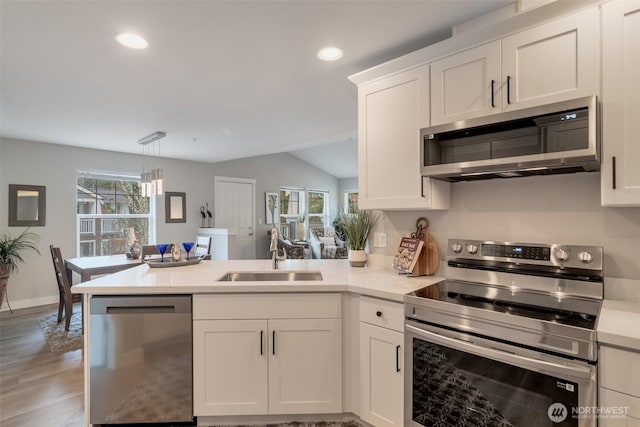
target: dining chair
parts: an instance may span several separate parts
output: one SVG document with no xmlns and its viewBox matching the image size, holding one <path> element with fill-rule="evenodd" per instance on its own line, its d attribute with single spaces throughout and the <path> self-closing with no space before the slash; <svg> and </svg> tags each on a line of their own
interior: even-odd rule
<svg viewBox="0 0 640 427">
<path fill-rule="evenodd" d="M 73 311 L 73 303 L 80 302 L 82 307 L 83 302 L 81 294 L 71 294 L 71 279 L 67 274 L 60 248 L 50 244 L 50 249 L 59 292 L 59 303 L 57 324 L 61 323 L 63 310 L 65 313 L 65 331 L 69 331 L 71 318 Z M 82 331 L 84 331 L 84 324 L 82 320 Z M 84 312 L 81 309 L 81 320 Z"/>
<path fill-rule="evenodd" d="M 159 256 L 160 254 L 158 250 L 156 249 L 155 245 L 144 245 L 142 246 L 141 257 L 141 261 L 144 262 L 149 258 L 152 256 Z"/>
<path fill-rule="evenodd" d="M 210 249 L 211 243 L 212 238 L 210 236 L 198 235 L 196 239 L 196 243 L 195 256 L 202 257 L 207 260 L 211 259 Z"/>
</svg>

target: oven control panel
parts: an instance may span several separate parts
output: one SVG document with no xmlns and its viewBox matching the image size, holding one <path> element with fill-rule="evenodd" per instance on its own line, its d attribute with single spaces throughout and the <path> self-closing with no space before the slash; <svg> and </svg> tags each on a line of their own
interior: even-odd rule
<svg viewBox="0 0 640 427">
<path fill-rule="evenodd" d="M 545 265 L 592 270 L 602 270 L 603 249 L 598 246 L 591 246 L 551 244 L 520 243 L 455 239 L 450 239 L 447 251 L 448 258 L 469 259 L 495 261 L 515 262 L 523 264 Z"/>
</svg>

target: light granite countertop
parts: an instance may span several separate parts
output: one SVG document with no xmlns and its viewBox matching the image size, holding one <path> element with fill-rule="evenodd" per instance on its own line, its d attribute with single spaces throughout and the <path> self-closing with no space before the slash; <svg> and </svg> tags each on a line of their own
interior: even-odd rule
<svg viewBox="0 0 640 427">
<path fill-rule="evenodd" d="M 72 292 L 99 295 L 168 294 L 240 293 L 303 292 L 350 292 L 402 302 L 404 295 L 444 280 L 442 276 L 407 277 L 390 268 L 390 263 L 384 262 L 362 268 L 350 267 L 346 260 L 289 260 L 280 262 L 279 269 L 283 271 L 320 271 L 323 277 L 322 281 L 272 281 L 250 282 L 218 282 L 217 280 L 229 272 L 250 272 L 273 271 L 271 259 L 252 260 L 204 261 L 197 265 L 168 268 L 151 268 L 147 265 L 143 265 L 72 286 Z M 640 352 L 640 301 L 606 298 L 603 304 L 597 327 L 597 337 L 600 344 L 613 345 Z"/>
<path fill-rule="evenodd" d="M 605 299 L 603 303 L 597 328 L 597 339 L 600 344 L 612 345 L 640 352 L 640 302 L 609 299 Z"/>
<path fill-rule="evenodd" d="M 72 286 L 72 292 L 100 295 L 165 294 L 240 293 L 275 292 L 352 292 L 402 302 L 404 295 L 441 281 L 444 277 L 434 276 L 408 277 L 400 274 L 389 266 L 375 267 L 368 266 L 363 268 L 350 267 L 347 260 L 288 260 L 279 262 L 279 271 L 298 271 L 303 270 L 320 271 L 323 277 L 322 281 L 272 281 L 250 282 L 218 282 L 217 280 L 229 272 L 249 272 L 272 271 L 272 261 L 266 259 L 254 260 L 203 261 L 196 265 L 167 268 L 151 268 L 147 265 L 142 265 Z"/>
</svg>

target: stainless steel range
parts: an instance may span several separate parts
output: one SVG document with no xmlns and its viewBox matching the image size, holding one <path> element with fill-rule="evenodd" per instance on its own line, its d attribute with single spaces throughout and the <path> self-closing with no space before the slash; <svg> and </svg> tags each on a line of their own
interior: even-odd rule
<svg viewBox="0 0 640 427">
<path fill-rule="evenodd" d="M 603 297 L 602 247 L 547 244 L 515 243 L 454 239 L 448 243 L 447 280 L 405 297 L 405 343 L 406 389 L 405 426 L 596 426 L 596 417 L 588 414 L 596 405 L 597 351 L 595 329 Z"/>
</svg>

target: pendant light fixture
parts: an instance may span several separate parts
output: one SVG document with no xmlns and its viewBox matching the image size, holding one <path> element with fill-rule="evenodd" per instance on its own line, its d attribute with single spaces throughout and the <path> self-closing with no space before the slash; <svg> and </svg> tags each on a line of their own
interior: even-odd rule
<svg viewBox="0 0 640 427">
<path fill-rule="evenodd" d="M 141 175 L 141 196 L 146 197 L 154 195 L 163 195 L 163 170 L 159 167 L 160 145 L 158 141 L 166 136 L 166 132 L 157 131 L 138 140 L 139 144 L 143 145 L 143 156 L 145 156 L 143 163 L 143 167 Z M 158 146 L 158 153 L 156 157 L 156 141 Z M 145 155 L 145 146 L 151 145 L 147 150 Z"/>
</svg>

